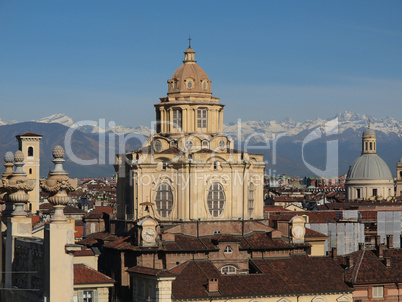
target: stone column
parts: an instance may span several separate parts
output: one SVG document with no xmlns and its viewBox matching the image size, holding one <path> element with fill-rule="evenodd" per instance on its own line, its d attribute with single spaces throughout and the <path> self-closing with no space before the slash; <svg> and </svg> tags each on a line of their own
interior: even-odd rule
<svg viewBox="0 0 402 302">
<path fill-rule="evenodd" d="M 75 190 L 71 183 L 67 172 L 63 170 L 64 155 L 64 151 L 62 147 L 56 146 L 53 151 L 55 168 L 49 174 L 47 179 L 41 181 L 41 186 L 43 190 L 50 193 L 48 200 L 54 207 L 55 211 L 51 218 L 51 222 L 45 226 L 44 249 L 44 296 L 50 301 L 73 301 L 73 277 L 73 252 L 79 249 L 74 243 L 74 220 L 68 222 L 63 212 L 64 207 L 72 201 L 67 193 Z"/>
<path fill-rule="evenodd" d="M 14 258 L 14 243 L 16 237 L 32 237 L 32 227 L 31 218 L 27 217 L 27 213 L 25 212 L 24 208 L 29 199 L 28 192 L 34 190 L 34 181 L 28 179 L 26 174 L 23 169 L 24 163 L 24 156 L 21 151 L 17 151 L 14 156 L 15 164 L 15 169 L 13 173 L 5 176 L 3 173 L 2 183 L 3 199 L 6 201 L 7 207 L 3 214 L 2 221 L 6 224 L 7 230 L 6 229 L 5 258 L 4 263 L 5 277 L 4 288 L 12 288 L 12 265 Z M 5 163 L 10 163 L 12 160 L 12 154 L 6 153 Z M 11 171 L 6 168 L 6 174 Z"/>
</svg>

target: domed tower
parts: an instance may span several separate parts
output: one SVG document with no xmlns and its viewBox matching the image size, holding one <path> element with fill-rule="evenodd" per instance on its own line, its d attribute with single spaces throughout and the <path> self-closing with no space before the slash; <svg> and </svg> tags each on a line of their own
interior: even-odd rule
<svg viewBox="0 0 402 302">
<path fill-rule="evenodd" d="M 393 178 L 390 169 L 382 158 L 377 155 L 376 142 L 376 132 L 369 127 L 364 130 L 362 137 L 362 151 L 361 156 L 356 159 L 350 167 L 347 176 L 345 185 L 346 195 L 346 200 L 350 201 L 374 198 L 379 197 L 385 199 L 394 195 L 394 187 Z"/>
<path fill-rule="evenodd" d="M 183 63 L 168 81 L 168 96 L 160 98 L 160 103 L 155 104 L 156 116 L 156 133 L 149 138 L 141 149 L 125 154 L 117 155 L 115 167 L 117 174 L 117 216 L 121 219 L 141 219 L 148 216 L 154 217 L 159 221 L 223 220 L 242 219 L 263 219 L 263 174 L 265 166 L 262 155 L 250 154 L 234 149 L 234 140 L 223 134 L 223 107 L 218 98 L 212 96 L 211 81 L 205 71 L 196 63 L 194 50 L 190 47 L 186 50 Z M 143 238 L 144 242 L 150 245 L 154 244 L 155 237 L 150 235 Z"/>
<path fill-rule="evenodd" d="M 195 56 L 195 51 L 190 47 L 184 52 L 185 56 L 183 63 L 168 81 L 168 89 L 167 96 L 160 99 L 160 103 L 155 105 L 156 113 L 157 133 L 166 134 L 177 137 L 179 133 L 197 133 L 214 134 L 222 132 L 223 120 L 223 109 L 224 105 L 219 103 L 219 98 L 213 97 L 211 89 L 211 81 L 205 71 L 196 63 Z"/>
</svg>

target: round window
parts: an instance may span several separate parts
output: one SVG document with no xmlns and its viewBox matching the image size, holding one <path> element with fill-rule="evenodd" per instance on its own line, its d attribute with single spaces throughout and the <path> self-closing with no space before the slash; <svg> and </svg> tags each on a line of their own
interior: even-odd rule
<svg viewBox="0 0 402 302">
<path fill-rule="evenodd" d="M 162 148 L 162 144 L 160 140 L 157 140 L 154 145 L 155 151 L 160 152 Z"/>
<path fill-rule="evenodd" d="M 219 143 L 219 148 L 222 150 L 225 148 L 226 144 L 224 140 L 220 140 Z"/>
<path fill-rule="evenodd" d="M 187 150 L 191 150 L 193 147 L 193 142 L 191 140 L 187 140 L 185 144 Z"/>
<path fill-rule="evenodd" d="M 187 85 L 188 89 L 192 89 L 193 87 L 193 82 L 192 81 L 188 81 Z"/>
</svg>

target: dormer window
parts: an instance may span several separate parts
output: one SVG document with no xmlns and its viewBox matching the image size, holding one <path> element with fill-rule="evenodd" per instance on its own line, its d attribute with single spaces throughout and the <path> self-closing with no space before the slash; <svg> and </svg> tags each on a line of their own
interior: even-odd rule
<svg viewBox="0 0 402 302">
<path fill-rule="evenodd" d="M 205 81 L 203 81 L 202 86 L 205 91 L 207 88 L 207 82 Z"/>
<path fill-rule="evenodd" d="M 224 252 L 226 254 L 232 254 L 233 252 L 233 248 L 232 250 L 231 246 L 226 246 Z"/>
<path fill-rule="evenodd" d="M 192 89 L 193 87 L 193 83 L 190 79 L 188 82 L 187 80 L 187 87 L 188 89 Z"/>
<path fill-rule="evenodd" d="M 174 81 L 173 87 L 176 91 L 178 88 L 178 81 Z"/>
</svg>

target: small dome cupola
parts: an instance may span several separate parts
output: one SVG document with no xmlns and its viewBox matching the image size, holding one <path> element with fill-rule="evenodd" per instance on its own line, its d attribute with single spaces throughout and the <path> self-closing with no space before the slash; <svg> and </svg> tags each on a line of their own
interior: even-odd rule
<svg viewBox="0 0 402 302">
<path fill-rule="evenodd" d="M 195 57 L 195 53 L 196 53 L 191 47 L 190 45 L 189 48 L 184 52 L 185 56 L 185 58 L 183 62 L 185 64 L 192 64 L 196 63 Z"/>
<path fill-rule="evenodd" d="M 191 48 L 191 44 L 184 52 L 185 56 L 182 64 L 175 72 L 172 77 L 168 81 L 168 96 L 173 97 L 187 97 L 191 95 L 196 96 L 205 97 L 209 97 L 212 95 L 211 86 L 211 81 L 205 71 L 196 63 L 195 56 L 195 51 Z"/>
<path fill-rule="evenodd" d="M 375 131 L 370 128 L 370 124 L 369 124 L 367 129 L 364 130 L 362 137 L 362 154 L 375 154 L 377 153 L 376 148 L 376 135 Z"/>
</svg>

